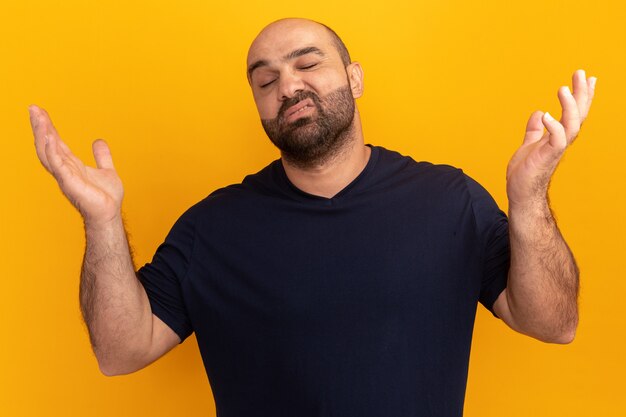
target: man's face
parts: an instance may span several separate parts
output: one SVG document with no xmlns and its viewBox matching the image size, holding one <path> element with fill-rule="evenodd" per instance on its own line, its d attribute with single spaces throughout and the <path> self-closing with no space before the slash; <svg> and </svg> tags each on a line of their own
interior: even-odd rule
<svg viewBox="0 0 626 417">
<path fill-rule="evenodd" d="M 309 21 L 287 20 L 274 23 L 264 30 L 252 44 L 248 57 L 248 74 L 254 97 L 264 129 L 272 141 L 291 162 L 304 165 L 322 160 L 339 147 L 352 126 L 355 107 L 346 69 L 328 31 L 322 26 Z"/>
</svg>

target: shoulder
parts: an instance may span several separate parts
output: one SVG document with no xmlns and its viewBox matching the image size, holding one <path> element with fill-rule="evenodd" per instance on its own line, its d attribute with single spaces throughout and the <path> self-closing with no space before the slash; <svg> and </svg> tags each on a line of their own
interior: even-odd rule
<svg viewBox="0 0 626 417">
<path fill-rule="evenodd" d="M 257 172 L 246 176 L 241 182 L 232 184 L 216 189 L 185 211 L 180 217 L 177 223 L 189 225 L 197 225 L 204 222 L 209 218 L 216 219 L 225 216 L 244 216 L 249 213 L 251 208 L 260 209 L 265 205 L 267 201 L 271 201 L 284 193 L 285 186 L 280 173 L 280 160 L 276 160 Z"/>
<path fill-rule="evenodd" d="M 460 168 L 445 164 L 436 164 L 425 161 L 416 161 L 412 157 L 380 147 L 373 147 L 378 157 L 374 183 L 382 190 L 397 191 L 421 200 L 426 199 L 430 200 L 434 203 L 443 204 L 447 207 L 459 207 L 470 206 L 480 219 L 480 223 L 483 217 L 500 216 L 501 213 L 496 203 L 488 191 Z"/>
<path fill-rule="evenodd" d="M 410 156 L 381 147 L 372 147 L 375 151 L 377 155 L 376 170 L 376 180 L 382 183 L 386 186 L 393 185 L 406 185 L 420 188 L 429 191 L 437 192 L 461 191 L 465 192 L 467 188 L 466 180 L 467 176 L 460 168 L 445 164 L 436 164 L 426 161 L 417 161 Z"/>
</svg>

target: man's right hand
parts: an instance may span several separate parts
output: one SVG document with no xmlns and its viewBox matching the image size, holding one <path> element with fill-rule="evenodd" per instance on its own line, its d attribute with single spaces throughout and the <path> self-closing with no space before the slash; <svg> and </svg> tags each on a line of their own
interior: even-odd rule
<svg viewBox="0 0 626 417">
<path fill-rule="evenodd" d="M 121 215 L 121 205 L 123 197 L 123 186 L 114 168 L 109 148 L 103 140 L 94 141 L 93 148 L 97 168 L 87 166 L 75 156 L 60 138 L 46 112 L 36 106 L 29 107 L 37 154 L 42 164 L 56 179 L 62 191 L 83 216 L 85 223 L 86 245 L 81 275 L 80 296 L 81 309 L 101 371 L 106 375 L 117 375 L 133 372 L 146 366 L 180 343 L 178 335 L 162 321 L 152 313 L 147 294 L 136 275 Z"/>
<path fill-rule="evenodd" d="M 123 185 L 115 170 L 109 148 L 103 140 L 96 140 L 92 145 L 97 168 L 87 166 L 73 154 L 66 144 L 62 141 L 53 125 L 49 116 L 45 110 L 33 105 L 29 107 L 30 119 L 35 141 L 36 152 L 43 166 L 54 176 L 62 191 L 69 200 L 80 212 L 86 223 L 96 226 L 108 223 L 120 215 L 123 196 Z"/>
</svg>

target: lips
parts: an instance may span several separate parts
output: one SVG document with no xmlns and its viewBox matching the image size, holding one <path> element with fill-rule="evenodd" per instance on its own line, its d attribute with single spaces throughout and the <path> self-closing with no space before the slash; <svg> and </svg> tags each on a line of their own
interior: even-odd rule
<svg viewBox="0 0 626 417">
<path fill-rule="evenodd" d="M 284 120 L 288 120 L 292 118 L 297 118 L 297 114 L 306 112 L 308 108 L 315 108 L 313 101 L 309 98 L 307 98 L 290 107 L 285 111 L 284 116 Z"/>
</svg>

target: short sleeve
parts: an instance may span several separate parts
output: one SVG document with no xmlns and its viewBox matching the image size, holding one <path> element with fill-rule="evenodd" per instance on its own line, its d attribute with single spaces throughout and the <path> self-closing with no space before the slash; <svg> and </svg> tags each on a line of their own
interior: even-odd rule
<svg viewBox="0 0 626 417">
<path fill-rule="evenodd" d="M 153 313 L 173 330 L 180 338 L 182 343 L 193 331 L 184 301 L 181 283 L 188 270 L 194 243 L 195 227 L 192 217 L 188 211 L 174 225 L 165 240 L 158 248 L 151 262 L 139 269 L 138 276 L 147 293 Z"/>
<path fill-rule="evenodd" d="M 497 317 L 493 309 L 493 305 L 500 294 L 506 288 L 510 263 L 510 252 L 508 228 L 508 220 L 505 213 L 499 209 L 491 195 L 479 184 L 466 175 L 466 180 L 471 198 L 479 239 L 483 247 L 483 274 L 479 300 L 493 315 Z"/>
</svg>

